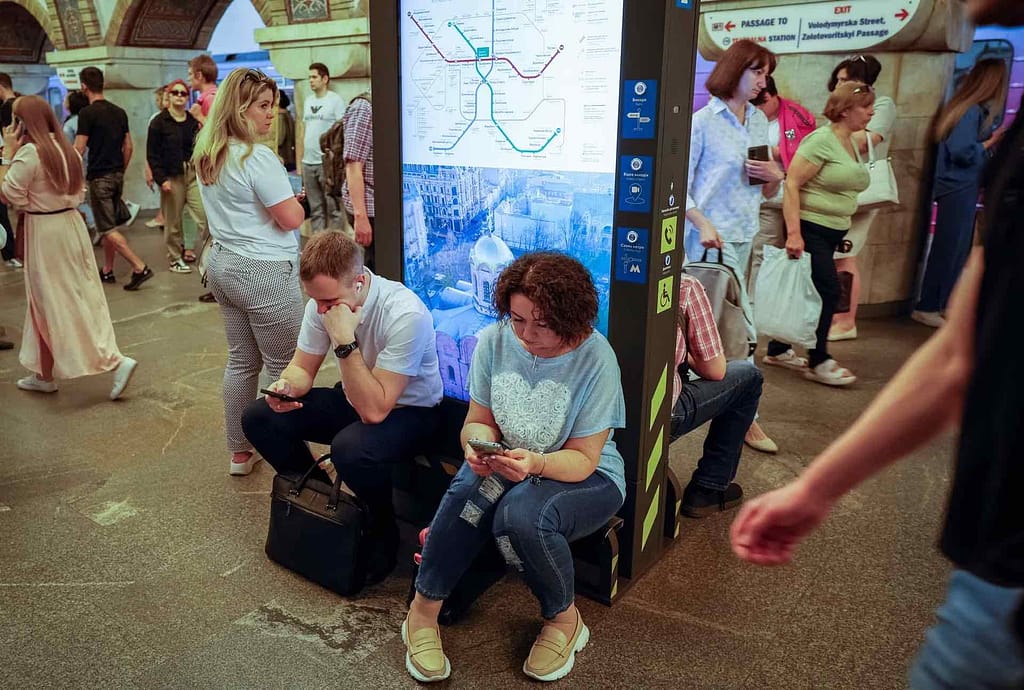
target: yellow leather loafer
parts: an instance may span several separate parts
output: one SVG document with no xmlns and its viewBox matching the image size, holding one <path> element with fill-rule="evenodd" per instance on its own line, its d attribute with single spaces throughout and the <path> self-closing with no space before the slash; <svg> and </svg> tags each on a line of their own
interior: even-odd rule
<svg viewBox="0 0 1024 690">
<path fill-rule="evenodd" d="M 553 681 L 563 678 L 572 670 L 576 653 L 584 648 L 589 640 L 590 632 L 577 611 L 577 623 L 573 636 L 567 639 L 564 633 L 553 625 L 545 624 L 533 645 L 527 659 L 524 663 L 523 670 L 527 676 L 540 681 Z"/>
<path fill-rule="evenodd" d="M 435 682 L 447 679 L 450 675 L 451 671 L 450 663 L 443 651 L 438 628 L 424 628 L 415 632 L 410 636 L 408 632 L 408 616 L 401 626 L 402 639 L 406 646 L 406 667 L 411 676 L 417 681 L 426 683 Z"/>
</svg>

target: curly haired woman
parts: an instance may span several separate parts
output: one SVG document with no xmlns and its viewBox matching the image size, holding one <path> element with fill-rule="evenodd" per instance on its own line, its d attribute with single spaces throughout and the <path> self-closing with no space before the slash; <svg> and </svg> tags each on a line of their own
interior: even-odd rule
<svg viewBox="0 0 1024 690">
<path fill-rule="evenodd" d="M 450 664 L 442 649 L 436 621 L 442 604 L 482 547 L 493 538 L 506 561 L 520 571 L 540 605 L 543 625 L 522 670 L 536 680 L 558 680 L 572 670 L 575 654 L 587 644 L 590 634 L 574 603 L 574 567 L 568 543 L 596 531 L 616 513 L 625 497 L 623 461 L 612 438 L 613 430 L 625 425 L 625 407 L 616 357 L 605 337 L 593 329 L 598 302 L 591 276 L 577 260 L 557 253 L 534 253 L 520 257 L 502 272 L 494 295 L 501 320 L 481 332 L 470 369 L 470 407 L 461 435 L 466 461 L 452 482 L 434 518 L 424 546 L 422 564 L 415 584 L 417 592 L 401 631 L 407 646 L 406 668 L 420 682 L 440 681 L 450 675 Z M 508 451 L 479 453 L 471 445 L 477 441 L 502 442 Z"/>
</svg>

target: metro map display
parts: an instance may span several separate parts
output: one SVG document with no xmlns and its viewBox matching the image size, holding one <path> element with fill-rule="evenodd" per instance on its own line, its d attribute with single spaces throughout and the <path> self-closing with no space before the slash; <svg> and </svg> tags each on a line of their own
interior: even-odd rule
<svg viewBox="0 0 1024 690">
<path fill-rule="evenodd" d="M 478 331 L 496 320 L 491 298 L 498 275 L 515 257 L 527 252 L 545 249 L 567 252 L 580 260 L 593 274 L 600 300 L 598 329 L 607 334 L 615 182 L 623 0 L 526 0 L 509 6 L 490 0 L 404 0 L 400 6 L 404 282 L 422 298 L 433 314 L 445 395 L 468 400 L 468 370 Z"/>
</svg>

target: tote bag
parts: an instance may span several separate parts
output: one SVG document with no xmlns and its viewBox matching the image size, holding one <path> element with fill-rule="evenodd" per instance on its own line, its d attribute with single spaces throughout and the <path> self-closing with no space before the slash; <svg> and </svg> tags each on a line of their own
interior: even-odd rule
<svg viewBox="0 0 1024 690">
<path fill-rule="evenodd" d="M 862 209 L 874 207 L 886 204 L 899 204 L 898 186 L 894 172 L 891 165 L 891 158 L 876 159 L 871 135 L 867 132 L 868 152 L 868 161 L 864 164 L 870 176 L 870 182 L 869 187 L 858 195 L 858 208 Z"/>
</svg>

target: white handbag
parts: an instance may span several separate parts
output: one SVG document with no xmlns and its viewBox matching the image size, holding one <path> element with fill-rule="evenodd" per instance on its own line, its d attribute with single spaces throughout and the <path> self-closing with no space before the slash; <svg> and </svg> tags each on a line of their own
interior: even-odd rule
<svg viewBox="0 0 1024 690">
<path fill-rule="evenodd" d="M 870 132 L 866 132 L 868 147 L 868 161 L 864 164 L 870 176 L 870 182 L 869 187 L 858 195 L 858 208 L 862 209 L 887 204 L 899 205 L 899 198 L 897 181 L 891 163 L 891 158 L 877 159 L 876 160 Z"/>
</svg>

